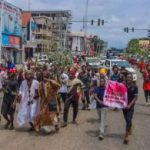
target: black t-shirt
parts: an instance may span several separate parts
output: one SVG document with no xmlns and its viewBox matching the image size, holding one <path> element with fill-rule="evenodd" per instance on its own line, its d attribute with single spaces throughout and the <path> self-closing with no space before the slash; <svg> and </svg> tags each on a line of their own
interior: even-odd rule
<svg viewBox="0 0 150 150">
<path fill-rule="evenodd" d="M 133 85 L 129 87 L 127 86 L 128 100 L 128 104 L 130 104 L 135 97 L 136 96 L 138 95 L 138 87 L 135 85 Z M 131 106 L 134 107 L 134 106 L 135 105 Z"/>
<path fill-rule="evenodd" d="M 16 96 L 18 89 L 19 85 L 18 87 L 18 84 L 17 80 L 7 80 L 5 83 L 5 87 L 3 100 L 6 102 L 6 101 L 11 103 L 14 99 Z"/>
</svg>

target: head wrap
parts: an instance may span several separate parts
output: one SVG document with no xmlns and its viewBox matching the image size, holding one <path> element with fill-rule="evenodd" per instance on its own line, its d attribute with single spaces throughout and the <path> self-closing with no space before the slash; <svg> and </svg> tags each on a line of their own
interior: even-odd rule
<svg viewBox="0 0 150 150">
<path fill-rule="evenodd" d="M 69 71 L 69 76 L 74 77 L 75 77 L 76 73 L 76 71 L 72 70 Z"/>
</svg>

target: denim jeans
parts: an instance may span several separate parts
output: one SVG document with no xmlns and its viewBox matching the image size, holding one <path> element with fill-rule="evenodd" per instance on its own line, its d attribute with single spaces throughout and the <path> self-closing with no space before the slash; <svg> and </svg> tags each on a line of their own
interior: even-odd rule
<svg viewBox="0 0 150 150">
<path fill-rule="evenodd" d="M 132 126 L 132 120 L 134 112 L 134 108 L 130 108 L 132 109 L 124 109 L 123 112 L 124 118 L 126 122 L 126 132 L 129 132 Z"/>
<path fill-rule="evenodd" d="M 72 99 L 67 99 L 65 103 L 64 110 L 64 114 L 63 118 L 65 123 L 67 123 L 68 119 L 68 115 L 70 106 L 72 103 L 73 109 L 73 121 L 77 119 L 76 118 L 78 113 L 78 99 L 70 98 Z"/>
</svg>

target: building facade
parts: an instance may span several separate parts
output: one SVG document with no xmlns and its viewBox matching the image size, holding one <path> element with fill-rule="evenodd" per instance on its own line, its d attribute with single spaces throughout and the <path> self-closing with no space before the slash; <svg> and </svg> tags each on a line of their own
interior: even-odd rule
<svg viewBox="0 0 150 150">
<path fill-rule="evenodd" d="M 44 54 L 48 53 L 48 52 L 53 50 L 52 48 L 53 40 L 52 27 L 52 23 L 50 19 L 48 17 L 44 16 L 36 16 L 34 17 L 33 17 L 37 25 L 37 28 L 34 33 L 35 37 L 36 45 L 37 45 L 36 49 L 36 53 L 43 54 L 44 52 Z"/>
<path fill-rule="evenodd" d="M 71 26 L 71 11 L 67 10 L 65 11 L 30 11 L 31 14 L 33 18 L 38 17 L 48 17 L 52 24 L 51 27 L 51 29 L 53 37 L 52 51 L 58 50 L 62 50 L 70 48 L 69 47 L 69 36 L 68 36 L 70 32 Z M 27 12 L 29 11 L 24 11 Z"/>
<path fill-rule="evenodd" d="M 5 1 L 2 1 L 0 0 L 0 19 L 1 23 L 0 29 L 1 33 L 0 40 L 0 63 L 4 63 L 8 60 L 10 60 L 15 63 L 21 63 L 22 59 L 22 34 L 21 17 L 21 9 Z"/>
<path fill-rule="evenodd" d="M 70 47 L 71 53 L 73 56 L 77 55 L 75 56 L 80 56 L 85 54 L 84 48 L 85 40 L 85 36 L 84 32 L 71 32 L 70 35 Z"/>
<path fill-rule="evenodd" d="M 32 58 L 34 55 L 34 53 L 36 49 L 37 45 L 35 41 L 36 38 L 34 33 L 37 29 L 37 25 L 35 21 L 31 15 L 30 13 L 23 13 L 23 11 L 21 16 L 22 24 L 22 36 L 23 52 L 23 60 L 30 58 Z"/>
</svg>

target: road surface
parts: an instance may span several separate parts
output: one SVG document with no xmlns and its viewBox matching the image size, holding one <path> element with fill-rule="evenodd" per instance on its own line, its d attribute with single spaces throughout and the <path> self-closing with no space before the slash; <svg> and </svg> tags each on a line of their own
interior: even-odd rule
<svg viewBox="0 0 150 150">
<path fill-rule="evenodd" d="M 97 115 L 96 110 L 88 111 L 84 111 L 80 110 L 78 120 L 79 126 L 69 124 L 67 128 L 61 129 L 59 133 L 50 135 L 35 135 L 34 133 L 30 133 L 26 131 L 27 128 L 25 127 L 21 129 L 17 128 L 15 131 L 4 130 L 3 126 L 4 120 L 2 119 L 0 130 L 0 150 L 111 150 L 150 150 L 150 107 L 146 106 L 145 107 L 145 103 L 142 88 L 142 82 L 140 77 L 138 81 L 139 91 L 139 99 L 135 108 L 134 123 L 133 135 L 130 138 L 129 145 L 123 145 L 123 141 L 125 124 L 121 110 L 117 112 L 111 111 L 108 112 L 107 123 L 108 127 L 105 138 L 102 142 L 98 140 L 98 133 L 99 124 L 97 120 L 98 116 Z M 71 117 L 70 119 L 71 122 Z M 71 116 L 71 112 L 70 115 Z"/>
</svg>

